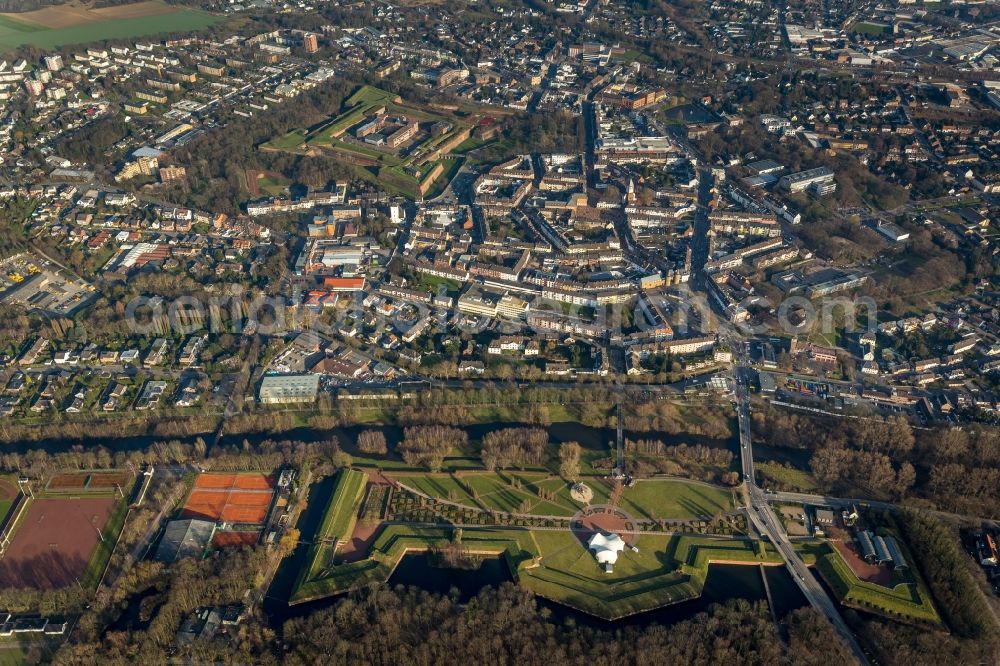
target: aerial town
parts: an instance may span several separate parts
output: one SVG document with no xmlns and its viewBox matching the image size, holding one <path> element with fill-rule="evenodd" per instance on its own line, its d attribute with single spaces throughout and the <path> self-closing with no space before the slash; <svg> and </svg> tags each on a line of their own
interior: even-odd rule
<svg viewBox="0 0 1000 666">
<path fill-rule="evenodd" d="M 768 2 L 573 0 L 0 0 L 0 663 L 476 663 L 885 664 L 1000 664 L 1000 5 L 992 1 Z"/>
</svg>

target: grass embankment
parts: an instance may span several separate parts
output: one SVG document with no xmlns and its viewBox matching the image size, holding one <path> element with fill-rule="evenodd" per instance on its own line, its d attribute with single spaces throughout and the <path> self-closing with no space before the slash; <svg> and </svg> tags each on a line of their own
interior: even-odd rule
<svg viewBox="0 0 1000 666">
<path fill-rule="evenodd" d="M 888 587 L 859 579 L 837 550 L 828 544 L 821 544 L 815 551 L 815 565 L 817 569 L 843 604 L 892 618 L 901 618 L 939 624 L 941 620 L 933 606 L 930 595 L 923 583 L 912 570 L 897 570 L 893 572 L 894 586 Z M 898 542 L 903 549 L 903 544 Z"/>
<path fill-rule="evenodd" d="M 450 543 L 453 536 L 452 528 L 397 525 L 388 525 L 375 540 L 368 558 L 360 561 L 338 565 L 332 568 L 327 576 L 299 582 L 290 598 L 291 605 L 336 594 L 366 583 L 387 580 L 402 557 L 409 551 L 427 551 Z M 530 532 L 497 528 L 466 529 L 461 543 L 473 554 L 503 554 L 514 571 L 537 554 Z"/>
<path fill-rule="evenodd" d="M 642 534 L 637 541 L 639 552 L 626 551 L 621 554 L 612 572 L 608 574 L 571 532 L 558 530 L 521 530 L 502 528 L 465 528 L 460 544 L 473 554 L 501 554 L 520 583 L 538 595 L 602 618 L 613 619 L 698 597 L 702 591 L 712 562 L 776 564 L 781 560 L 770 548 L 761 550 L 758 542 L 677 535 Z M 327 577 L 301 583 L 292 594 L 291 603 L 300 603 L 340 593 L 366 583 L 387 580 L 403 555 L 410 551 L 427 551 L 452 543 L 453 529 L 445 527 L 419 527 L 388 525 L 376 540 L 368 559 L 334 567 Z"/>
<path fill-rule="evenodd" d="M 299 129 L 262 144 L 261 149 L 267 151 L 279 151 L 304 154 L 314 149 L 321 149 L 352 164 L 358 177 L 377 183 L 384 189 L 412 198 L 439 195 L 462 166 L 463 158 L 437 155 L 437 149 L 458 138 L 461 132 L 468 133 L 469 125 L 458 117 L 431 112 L 421 105 L 404 102 L 395 94 L 370 86 L 362 86 L 345 103 L 343 112 L 310 131 Z M 448 122 L 450 129 L 433 136 L 424 134 L 411 145 L 399 151 L 382 146 L 370 145 L 347 137 L 348 130 L 374 116 L 379 109 L 426 125 Z M 434 177 L 435 169 L 440 166 L 442 171 Z"/>
<path fill-rule="evenodd" d="M 640 534 L 635 541 L 639 551 L 625 550 L 609 574 L 569 529 L 553 529 L 464 526 L 460 545 L 472 554 L 498 554 L 505 558 L 517 580 L 536 594 L 603 618 L 613 619 L 700 596 L 711 562 L 780 563 L 776 554 L 759 542 L 672 534 Z M 427 551 L 454 544 L 454 527 L 388 524 L 376 538 L 366 559 L 344 564 L 330 564 L 329 544 L 312 546 L 308 564 L 290 598 L 293 604 L 333 595 L 369 582 L 386 581 L 407 551 Z M 477 473 L 458 478 L 445 474 L 395 474 L 397 480 L 426 494 L 475 507 L 514 512 L 530 500 L 532 513 L 567 518 L 581 508 L 570 498 L 566 482 L 541 473 Z M 656 515 L 674 516 L 694 510 L 689 502 L 714 502 L 720 509 L 731 505 L 731 494 L 724 490 L 671 480 L 652 480 L 636 494 L 632 504 Z M 354 480 L 341 478 L 328 505 L 318 539 L 345 533 L 352 526 L 363 487 L 354 488 Z M 609 489 L 594 482 L 600 491 L 595 501 L 606 501 Z M 533 493 L 542 488 L 555 495 L 543 500 Z"/>
<path fill-rule="evenodd" d="M 637 541 L 638 553 L 627 551 L 621 553 L 611 573 L 605 572 L 586 549 L 569 532 L 538 532 L 533 535 L 543 551 L 539 566 L 522 571 L 520 581 L 537 594 L 605 619 L 614 619 L 698 597 L 702 593 L 710 564 L 716 562 L 759 564 L 778 564 L 781 560 L 774 551 L 754 541 L 690 536 L 642 534 Z"/>
<path fill-rule="evenodd" d="M 800 492 L 812 492 L 817 490 L 818 486 L 812 475 L 807 472 L 774 462 L 755 462 L 755 469 L 762 477 L 776 489 Z"/>
<path fill-rule="evenodd" d="M 308 560 L 309 566 L 304 570 L 303 581 L 311 580 L 327 566 L 335 554 L 338 543 L 352 534 L 357 518 L 358 509 L 369 477 L 365 472 L 349 469 L 345 469 L 340 471 L 319 527 L 311 545 Z"/>
</svg>

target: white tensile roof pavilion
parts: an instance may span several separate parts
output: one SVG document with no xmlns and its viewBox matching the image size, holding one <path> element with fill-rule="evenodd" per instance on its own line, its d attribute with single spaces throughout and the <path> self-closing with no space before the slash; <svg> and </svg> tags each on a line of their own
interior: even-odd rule
<svg viewBox="0 0 1000 666">
<path fill-rule="evenodd" d="M 595 557 L 600 564 L 604 565 L 606 571 L 611 573 L 613 565 L 616 563 L 619 553 L 627 546 L 618 534 L 605 535 L 599 532 L 591 536 L 588 542 L 588 549 L 594 552 Z"/>
</svg>

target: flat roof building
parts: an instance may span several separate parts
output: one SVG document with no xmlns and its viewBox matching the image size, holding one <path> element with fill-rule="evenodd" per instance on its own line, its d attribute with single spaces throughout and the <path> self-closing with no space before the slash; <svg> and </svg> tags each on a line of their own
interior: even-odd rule
<svg viewBox="0 0 1000 666">
<path fill-rule="evenodd" d="M 817 186 L 834 182 L 834 172 L 825 167 L 819 167 L 807 170 L 783 176 L 779 181 L 779 187 L 784 190 L 791 193 L 798 193 L 803 192 L 812 186 Z"/>
<path fill-rule="evenodd" d="M 261 384 L 259 392 L 259 402 L 263 404 L 304 403 L 314 402 L 317 397 L 319 386 L 319 375 L 311 374 L 307 375 L 271 375 L 264 378 Z"/>
</svg>

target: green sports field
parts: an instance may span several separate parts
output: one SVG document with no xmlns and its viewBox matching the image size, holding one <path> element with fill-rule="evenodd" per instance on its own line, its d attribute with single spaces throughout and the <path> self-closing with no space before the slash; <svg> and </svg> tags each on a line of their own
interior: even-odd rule
<svg viewBox="0 0 1000 666">
<path fill-rule="evenodd" d="M 49 49 L 71 44 L 79 44 L 114 39 L 123 39 L 165 33 L 177 33 L 194 31 L 209 27 L 221 18 L 196 10 L 179 9 L 168 13 L 138 18 L 112 19 L 63 28 L 54 29 L 7 15 L 0 15 L 0 49 L 11 49 L 23 46 L 32 46 Z"/>
</svg>

